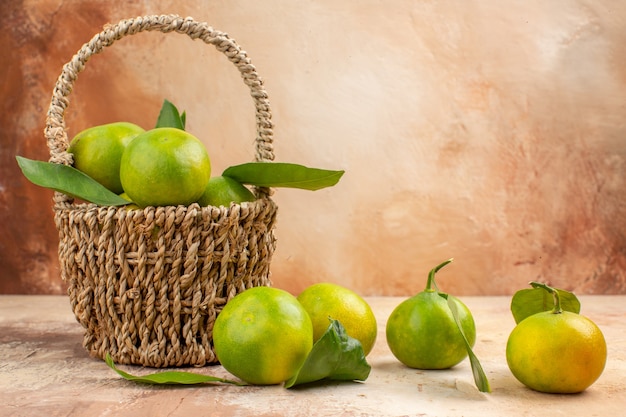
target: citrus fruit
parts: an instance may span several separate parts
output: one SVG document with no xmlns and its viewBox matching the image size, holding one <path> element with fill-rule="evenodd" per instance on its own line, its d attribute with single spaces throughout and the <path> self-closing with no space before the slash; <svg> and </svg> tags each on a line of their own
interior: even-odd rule
<svg viewBox="0 0 626 417">
<path fill-rule="evenodd" d="M 134 124 L 126 122 L 117 122 L 108 124 L 91 127 L 80 132 L 71 140 L 68 152 L 73 154 L 74 160 L 74 167 L 92 178 L 114 193 L 119 194 L 123 189 L 120 179 L 120 163 L 122 155 L 127 145 L 139 134 L 144 132 L 143 128 Z"/>
<path fill-rule="evenodd" d="M 118 195 L 131 203 L 124 206 L 126 210 L 132 210 L 139 209 L 139 207 L 135 204 L 132 201 L 129 196 L 125 193 L 122 193 Z"/>
<path fill-rule="evenodd" d="M 225 369 L 239 378 L 249 383 L 259 385 L 269 385 L 282 383 L 294 375 L 301 367 L 313 346 L 313 333 L 311 321 L 307 313 L 294 296 L 283 290 L 270 287 L 253 287 L 242 292 L 230 300 L 219 314 L 214 324 L 213 339 L 216 356 Z"/>
<path fill-rule="evenodd" d="M 545 286 L 543 288 L 553 293 L 555 300 L 554 310 L 535 313 L 520 321 L 512 331 L 507 341 L 506 354 L 507 363 L 515 378 L 528 387 L 539 392 L 567 394 L 582 392 L 596 381 L 604 371 L 607 355 L 607 346 L 602 332 L 594 322 L 579 314 L 561 309 L 558 293 L 552 288 Z"/>
<path fill-rule="evenodd" d="M 131 198 L 126 194 L 128 193 L 123 192 L 119 194 L 120 197 L 131 203 L 132 203 L 132 202 Z"/>
<path fill-rule="evenodd" d="M 467 349 L 465 343 L 446 300 L 433 287 L 435 273 L 449 262 L 449 260 L 430 271 L 426 289 L 414 296 L 405 300 L 396 307 L 389 316 L 386 327 L 386 337 L 388 345 L 392 353 L 400 362 L 412 368 L 423 369 L 446 369 L 452 367 L 462 361 L 467 355 Z M 455 297 L 448 295 L 456 305 L 461 326 L 470 346 L 474 345 L 476 338 L 475 324 L 470 311 L 462 301 Z"/>
<path fill-rule="evenodd" d="M 231 202 L 239 204 L 239 203 L 253 201 L 256 199 L 254 194 L 245 186 L 237 181 L 231 178 L 223 176 L 217 176 L 211 178 L 208 183 L 203 194 L 197 202 L 202 206 L 221 206 L 228 207 Z"/>
<path fill-rule="evenodd" d="M 373 349 L 377 334 L 377 323 L 371 308 L 365 300 L 352 290 L 333 283 L 317 283 L 308 287 L 299 294 L 297 298 L 309 315 L 313 325 L 313 335 L 314 341 L 319 340 L 331 324 L 329 318 L 335 319 L 341 323 L 350 337 L 360 340 L 365 356 Z"/>
<path fill-rule="evenodd" d="M 187 205 L 197 201 L 204 191 L 210 177 L 211 167 L 210 159 L 202 142 L 188 132 L 174 128 L 165 127 L 152 129 L 137 136 L 127 147 L 122 155 L 120 167 L 120 177 L 124 192 L 140 207 L 152 206 Z"/>
</svg>

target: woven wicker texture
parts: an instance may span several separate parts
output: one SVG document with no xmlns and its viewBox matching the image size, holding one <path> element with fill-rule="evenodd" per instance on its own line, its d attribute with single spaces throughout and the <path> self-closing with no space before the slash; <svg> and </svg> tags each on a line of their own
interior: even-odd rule
<svg viewBox="0 0 626 417">
<path fill-rule="evenodd" d="M 108 352 L 116 363 L 161 367 L 194 365 L 199 366 L 218 362 L 212 347 L 212 328 L 216 317 L 227 301 L 243 290 L 254 286 L 271 285 L 269 266 L 275 247 L 274 227 L 277 209 L 268 189 L 259 188 L 254 190 L 259 198 L 254 202 L 224 207 L 201 207 L 196 204 L 185 207 L 148 207 L 142 210 L 128 210 L 123 207 L 104 207 L 91 204 L 75 204 L 71 197 L 61 193 L 54 194 L 55 223 L 59 233 L 59 256 L 62 279 L 68 283 L 68 293 L 75 316 L 85 329 L 83 346 L 95 357 L 104 358 Z M 138 17 L 107 26 L 80 49 L 64 67 L 55 87 L 48 114 L 45 132 L 52 162 L 72 165 L 64 117 L 73 85 L 89 58 L 123 37 L 146 31 L 182 33 L 216 47 L 238 68 L 255 104 L 257 133 L 255 161 L 273 161 L 271 110 L 262 82 L 246 54 L 227 34 L 215 30 L 205 23 L 172 15 Z"/>
</svg>

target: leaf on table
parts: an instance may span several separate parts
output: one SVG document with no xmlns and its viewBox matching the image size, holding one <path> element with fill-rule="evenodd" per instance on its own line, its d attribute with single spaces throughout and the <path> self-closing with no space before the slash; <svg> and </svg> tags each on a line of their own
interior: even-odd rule
<svg viewBox="0 0 626 417">
<path fill-rule="evenodd" d="M 295 386 L 324 380 L 347 381 L 365 381 L 368 377 L 372 367 L 367 363 L 361 343 L 357 340 L 347 335 L 345 329 L 338 320 L 330 319 L 330 324 L 327 330 L 314 345 L 303 365 L 295 375 L 284 383 L 285 388 L 290 388 Z"/>
<path fill-rule="evenodd" d="M 176 128 L 181 130 L 185 130 L 186 118 L 186 112 L 184 112 L 181 115 L 175 105 L 166 99 L 165 98 L 156 123 L 155 128 L 169 127 Z"/>
<path fill-rule="evenodd" d="M 295 188 L 309 190 L 313 191 L 336 185 L 345 171 L 328 170 L 304 166 L 299 164 L 275 162 L 252 162 L 229 167 L 224 171 L 222 175 L 233 179 L 243 184 L 247 184 L 262 187 L 276 187 Z"/>
<path fill-rule="evenodd" d="M 208 375 L 204 375 L 183 371 L 167 371 L 159 372 L 142 376 L 135 376 L 118 369 L 115 365 L 110 355 L 106 353 L 105 362 L 108 366 L 125 379 L 131 381 L 139 383 L 162 385 L 191 385 L 213 383 L 223 383 L 244 386 L 248 384 Z"/>
<path fill-rule="evenodd" d="M 453 317 L 462 336 L 469 358 L 474 379 L 476 386 L 480 392 L 491 392 L 490 384 L 482 367 L 478 358 L 474 353 L 468 340 L 464 332 L 459 318 L 458 309 L 453 297 L 448 295 L 449 294 L 439 292 L 438 294 L 447 300 L 447 303 L 451 311 Z"/>
<path fill-rule="evenodd" d="M 20 156 L 16 156 L 17 162 L 25 177 L 34 184 L 42 187 L 47 188 L 93 203 L 104 206 L 120 206 L 129 204 L 129 201 L 117 195 L 84 173 L 68 165 L 32 160 Z"/>
<path fill-rule="evenodd" d="M 517 291 L 512 298 L 510 308 L 516 323 L 520 323 L 524 319 L 534 314 L 545 311 L 551 311 L 554 307 L 554 299 L 552 294 L 540 288 L 531 288 Z M 569 311 L 578 314 L 581 306 L 579 300 L 573 293 L 564 290 L 554 289 L 558 292 L 562 310 Z"/>
</svg>

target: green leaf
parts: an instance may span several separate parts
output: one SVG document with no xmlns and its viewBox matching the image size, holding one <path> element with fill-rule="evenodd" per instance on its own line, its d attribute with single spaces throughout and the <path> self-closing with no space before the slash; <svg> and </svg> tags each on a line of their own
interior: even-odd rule
<svg viewBox="0 0 626 417">
<path fill-rule="evenodd" d="M 175 105 L 166 99 L 165 99 L 159 114 L 155 128 L 169 127 L 176 128 L 181 130 L 185 130 L 186 118 L 186 112 L 183 112 L 181 115 Z"/>
<path fill-rule="evenodd" d="M 306 167 L 302 165 L 290 163 L 268 162 L 253 162 L 229 167 L 221 175 L 229 177 L 243 184 L 248 184 L 261 187 L 275 187 L 298 188 L 312 191 L 336 185 L 345 171 L 337 171 Z"/>
<path fill-rule="evenodd" d="M 437 293 L 441 296 L 446 299 L 456 324 L 462 336 L 469 358 L 474 379 L 476 386 L 480 392 L 491 392 L 490 386 L 489 382 L 477 356 L 475 355 L 467 338 L 463 331 L 454 297 L 444 293 Z"/>
<path fill-rule="evenodd" d="M 93 179 L 82 172 L 70 166 L 62 164 L 31 160 L 20 156 L 16 156 L 17 162 L 25 177 L 34 184 L 40 186 L 64 193 L 70 196 L 103 206 L 119 206 L 128 204 L 130 202 L 109 190 Z"/>
<path fill-rule="evenodd" d="M 532 315 L 540 312 L 553 310 L 554 306 L 554 300 L 553 295 L 541 288 L 531 288 L 517 291 L 512 298 L 510 308 L 516 323 L 520 323 L 524 319 Z M 579 300 L 573 293 L 559 289 L 554 289 L 558 292 L 562 310 L 569 311 L 578 314 L 581 306 Z"/>
<path fill-rule="evenodd" d="M 115 365 L 109 354 L 107 352 L 105 359 L 106 364 L 117 373 L 124 378 L 130 381 L 147 384 L 168 385 L 190 385 L 212 383 L 223 383 L 243 386 L 248 384 L 207 375 L 203 375 L 184 371 L 165 371 L 142 376 L 134 376 L 118 369 Z"/>
<path fill-rule="evenodd" d="M 285 388 L 290 388 L 299 385 L 324 380 L 359 381 L 365 381 L 368 377 L 372 367 L 367 363 L 361 343 L 357 340 L 347 335 L 345 329 L 338 320 L 330 319 L 330 324 L 327 330 L 315 344 L 303 365 L 295 375 L 284 383 Z"/>
</svg>

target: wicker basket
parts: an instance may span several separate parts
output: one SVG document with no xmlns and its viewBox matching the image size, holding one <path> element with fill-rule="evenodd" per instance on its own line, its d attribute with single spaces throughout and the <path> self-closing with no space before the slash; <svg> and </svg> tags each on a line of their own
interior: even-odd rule
<svg viewBox="0 0 626 417">
<path fill-rule="evenodd" d="M 257 201 L 251 203 L 233 204 L 228 208 L 189 206 L 148 207 L 140 210 L 75 203 L 71 197 L 57 192 L 54 196 L 55 223 L 59 233 L 59 256 L 62 279 L 67 282 L 70 302 L 77 320 L 85 329 L 83 345 L 93 357 L 104 358 L 108 352 L 116 363 L 161 367 L 194 365 L 200 366 L 217 362 L 212 345 L 212 328 L 217 315 L 232 297 L 250 287 L 271 285 L 269 267 L 275 247 L 274 227 L 277 209 L 267 188 L 256 188 Z M 273 161 L 271 111 L 263 84 L 245 52 L 226 34 L 213 29 L 208 24 L 172 15 L 140 17 L 123 21 L 106 27 L 81 48 L 63 70 L 56 84 L 48 113 L 45 133 L 52 162 L 72 165 L 72 155 L 67 153 L 68 143 L 64 114 L 73 85 L 88 59 L 123 37 L 145 31 L 178 32 L 216 47 L 237 67 L 250 91 L 256 110 L 256 161 Z"/>
</svg>

